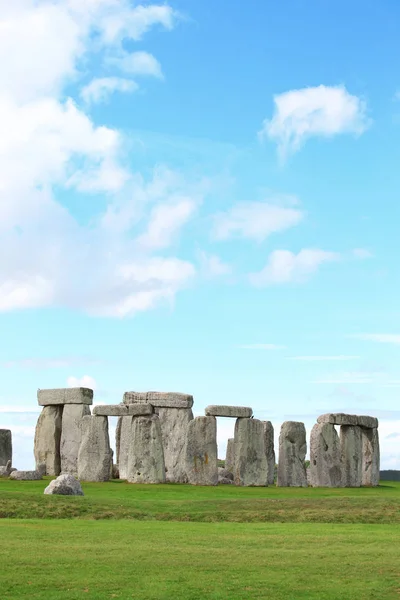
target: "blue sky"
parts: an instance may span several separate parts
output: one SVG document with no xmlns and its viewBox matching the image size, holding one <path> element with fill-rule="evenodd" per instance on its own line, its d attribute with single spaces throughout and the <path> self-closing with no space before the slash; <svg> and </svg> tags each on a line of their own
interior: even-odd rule
<svg viewBox="0 0 400 600">
<path fill-rule="evenodd" d="M 396 1 L 371 2 L 260 0 L 226 2 L 183 0 L 163 4 L 108 0 L 20 0 L 0 8 L 0 310 L 0 426 L 13 428 L 15 465 L 26 469 L 32 462 L 37 387 L 93 386 L 96 402 L 119 403 L 125 390 L 172 390 L 194 394 L 196 415 L 211 403 L 251 405 L 256 417 L 273 420 L 277 438 L 283 420 L 303 420 L 309 432 L 319 413 L 339 410 L 379 417 L 383 468 L 400 468 L 400 412 L 397 401 L 400 388 L 400 278 L 398 266 L 400 96 L 398 23 L 400 7 Z M 219 421 L 220 456 L 233 429 L 233 422 Z"/>
</svg>

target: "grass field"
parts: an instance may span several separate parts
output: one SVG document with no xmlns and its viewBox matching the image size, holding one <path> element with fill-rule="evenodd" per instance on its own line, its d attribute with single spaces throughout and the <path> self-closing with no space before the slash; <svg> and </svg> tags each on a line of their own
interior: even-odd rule
<svg viewBox="0 0 400 600">
<path fill-rule="evenodd" d="M 0 479 L 0 598 L 5 600 L 27 598 L 52 600 L 85 598 L 92 599 L 240 599 L 261 598 L 282 599 L 367 599 L 400 598 L 400 484 L 387 482 L 375 489 L 345 489 L 241 488 L 226 485 L 215 488 L 167 485 L 161 486 L 142 486 L 116 482 L 83 485 L 85 496 L 68 498 L 42 495 L 46 482 L 18 482 Z"/>
</svg>

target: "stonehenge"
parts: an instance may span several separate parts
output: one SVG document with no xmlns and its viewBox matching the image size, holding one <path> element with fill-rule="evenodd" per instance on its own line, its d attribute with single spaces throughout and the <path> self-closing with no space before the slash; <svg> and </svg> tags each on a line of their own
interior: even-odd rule
<svg viewBox="0 0 400 600">
<path fill-rule="evenodd" d="M 277 471 L 276 485 L 283 487 L 355 487 L 379 485 L 380 458 L 378 420 L 373 416 L 330 413 L 319 416 L 310 434 L 310 464 L 306 470 L 305 463 L 307 448 L 306 431 L 303 422 L 285 421 L 280 429 L 278 465 L 275 464 L 274 430 L 272 423 L 254 418 L 251 406 L 210 405 L 205 408 L 203 416 L 193 416 L 193 395 L 174 392 L 125 392 L 119 404 L 95 406 L 92 411 L 93 391 L 87 388 L 74 388 L 38 390 L 37 400 L 42 409 L 36 425 L 34 447 L 36 471 L 18 471 L 12 468 L 12 443 L 10 430 L 0 429 L 0 476 L 16 479 L 41 479 L 43 475 L 69 477 L 71 481 L 104 482 L 117 477 L 131 483 L 165 483 L 213 486 L 220 484 L 234 484 L 238 486 L 263 486 L 274 485 Z M 218 466 L 217 429 L 217 417 L 235 419 L 234 437 L 227 440 L 225 467 Z M 114 465 L 109 433 L 109 416 L 118 418 L 115 439 L 116 463 Z"/>
</svg>

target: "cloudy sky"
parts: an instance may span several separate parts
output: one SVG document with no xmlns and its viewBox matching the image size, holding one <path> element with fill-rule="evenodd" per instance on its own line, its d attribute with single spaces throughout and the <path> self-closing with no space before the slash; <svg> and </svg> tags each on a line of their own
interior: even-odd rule
<svg viewBox="0 0 400 600">
<path fill-rule="evenodd" d="M 256 417 L 272 420 L 277 433 L 283 420 L 304 420 L 309 432 L 318 414 L 334 410 L 379 416 L 383 468 L 400 468 L 400 273 L 399 269 L 400 49 L 398 1 L 268 0 L 201 0 L 176 0 L 159 4 L 119 0 L 15 0 L 0 5 L 0 426 L 13 428 L 15 465 L 24 469 L 33 464 L 32 454 L 37 388 L 83 385 L 94 388 L 96 403 L 118 403 L 126 390 L 180 391 L 194 394 L 196 415 L 211 403 L 251 405 Z M 220 421 L 218 430 L 221 457 L 234 423 Z"/>
</svg>

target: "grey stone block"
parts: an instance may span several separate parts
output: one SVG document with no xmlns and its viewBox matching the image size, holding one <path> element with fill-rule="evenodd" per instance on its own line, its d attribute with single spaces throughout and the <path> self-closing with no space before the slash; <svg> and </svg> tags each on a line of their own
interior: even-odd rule
<svg viewBox="0 0 400 600">
<path fill-rule="evenodd" d="M 16 470 L 11 472 L 9 477 L 13 480 L 24 481 L 28 481 L 41 480 L 42 478 L 42 473 L 37 470 L 31 471 L 24 471 Z"/>
<path fill-rule="evenodd" d="M 128 410 L 128 415 L 133 416 L 149 415 L 153 414 L 154 410 L 153 406 L 151 404 L 147 403 L 139 403 L 141 404 L 137 404 L 129 405 L 127 406 Z"/>
<path fill-rule="evenodd" d="M 253 412 L 251 407 L 236 406 L 222 405 L 210 405 L 206 407 L 205 412 L 206 416 L 226 417 L 237 418 L 248 418 L 252 416 Z"/>
<path fill-rule="evenodd" d="M 360 427 L 356 426 L 341 425 L 340 430 L 341 462 L 342 462 L 342 485 L 345 487 L 360 487 L 362 483 L 362 451 L 363 447 L 362 440 L 362 432 Z"/>
<path fill-rule="evenodd" d="M 9 477 L 10 473 L 12 472 L 11 461 L 8 461 L 6 466 L 0 466 L 0 477 Z"/>
<path fill-rule="evenodd" d="M 44 494 L 53 495 L 76 495 L 83 496 L 84 494 L 80 482 L 75 479 L 72 475 L 68 474 L 62 474 L 56 479 L 52 481 L 44 490 Z"/>
<path fill-rule="evenodd" d="M 70 474 L 77 477 L 78 465 L 77 465 L 79 449 L 82 437 L 81 423 L 84 416 L 91 414 L 89 406 L 85 404 L 66 404 L 63 409 L 62 422 L 62 429 L 60 446 L 61 464 L 61 472 L 64 474 Z"/>
<path fill-rule="evenodd" d="M 283 487 L 307 487 L 307 478 L 305 466 L 305 458 L 307 449 L 306 436 L 306 432 L 304 424 L 300 422 L 287 421 L 282 424 L 279 440 L 279 457 L 277 479 L 277 485 Z"/>
<path fill-rule="evenodd" d="M 93 402 L 93 390 L 88 388 L 78 387 L 76 388 L 70 388 L 48 389 L 38 390 L 37 394 L 38 404 L 41 406 L 75 404 L 80 404 L 91 405 Z"/>
<path fill-rule="evenodd" d="M 189 422 L 188 429 L 185 453 L 186 457 L 186 470 L 189 483 L 195 485 L 218 485 L 218 479 L 217 452 L 216 427 L 216 418 L 211 416 L 199 416 Z"/>
<path fill-rule="evenodd" d="M 366 428 L 378 428 L 378 419 L 368 416 L 351 415 L 342 413 L 329 413 L 319 416 L 317 419 L 317 423 L 329 423 L 334 425 L 359 426 Z"/>
<path fill-rule="evenodd" d="M 129 449 L 132 442 L 132 415 L 127 417 L 121 417 L 118 421 L 116 433 L 117 464 L 119 469 L 120 479 L 126 480 L 128 476 L 128 461 Z"/>
<path fill-rule="evenodd" d="M 6 466 L 9 460 L 12 462 L 12 435 L 11 430 L 7 429 L 0 429 L 0 466 Z"/>
<path fill-rule="evenodd" d="M 260 420 L 247 418 L 238 418 L 235 427 L 235 457 L 234 480 L 235 484 L 241 486 L 267 486 L 268 468 L 266 454 L 263 423 Z"/>
<path fill-rule="evenodd" d="M 263 421 L 264 433 L 265 447 L 267 462 L 267 481 L 268 485 L 274 485 L 275 469 L 276 459 L 274 445 L 274 429 L 272 423 L 269 421 Z"/>
<path fill-rule="evenodd" d="M 98 416 L 108 416 L 113 417 L 128 416 L 128 407 L 123 404 L 118 404 L 116 405 L 96 405 L 93 409 L 92 414 Z"/>
<path fill-rule="evenodd" d="M 158 415 L 160 420 L 165 461 L 166 481 L 170 483 L 187 483 L 188 479 L 187 480 L 185 453 L 185 447 L 189 422 L 193 419 L 193 414 L 191 408 L 169 408 L 157 407 L 155 410 Z"/>
<path fill-rule="evenodd" d="M 361 430 L 362 436 L 362 486 L 378 486 L 380 478 L 380 450 L 378 428 Z"/>
<path fill-rule="evenodd" d="M 84 416 L 81 423 L 82 437 L 78 455 L 78 480 L 96 482 L 109 481 L 112 471 L 112 453 L 109 441 L 108 418 L 105 416 Z"/>
<path fill-rule="evenodd" d="M 235 462 L 235 455 L 234 438 L 229 438 L 227 442 L 226 456 L 225 461 L 225 467 L 228 471 L 233 473 L 234 472 Z"/>
<path fill-rule="evenodd" d="M 310 455 L 309 484 L 313 487 L 342 487 L 342 470 L 340 440 L 333 424 L 327 423 L 316 423 L 313 428 L 310 437 Z"/>
<path fill-rule="evenodd" d="M 62 418 L 63 406 L 44 406 L 38 419 L 35 432 L 34 447 L 34 452 L 36 467 L 40 464 L 45 463 L 45 475 L 58 476 L 61 470 L 61 464 L 60 447 L 62 427 Z"/>
<path fill-rule="evenodd" d="M 193 404 L 193 396 L 186 394 L 171 392 L 158 392 L 151 391 L 147 392 L 125 392 L 123 399 L 124 404 L 149 403 L 155 407 L 176 408 L 192 408 Z"/>
<path fill-rule="evenodd" d="M 144 483 L 148 484 L 165 483 L 166 479 L 165 474 L 165 468 L 160 421 L 158 416 L 154 414 L 147 416 L 141 416 L 133 417 L 131 426 L 132 434 L 128 456 L 128 472 L 127 481 L 134 483 Z"/>
</svg>

